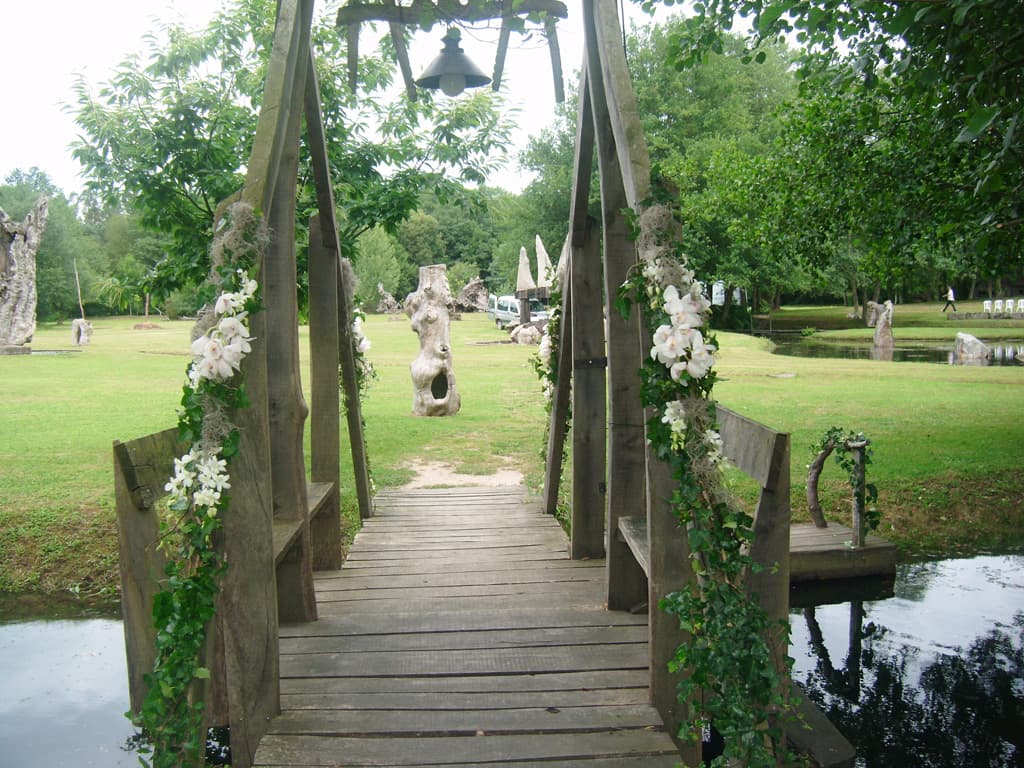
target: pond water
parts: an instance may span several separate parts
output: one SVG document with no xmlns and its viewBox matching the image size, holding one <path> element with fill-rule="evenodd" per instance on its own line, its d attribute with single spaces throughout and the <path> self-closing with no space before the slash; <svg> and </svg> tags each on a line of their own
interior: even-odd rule
<svg viewBox="0 0 1024 768">
<path fill-rule="evenodd" d="M 954 358 L 952 342 L 941 343 L 907 342 L 897 340 L 893 349 L 882 352 L 876 351 L 871 343 L 833 342 L 788 334 L 772 336 L 773 353 L 786 356 L 850 359 L 872 359 L 893 362 L 920 362 L 950 365 L 957 364 Z M 985 343 L 993 350 L 993 357 L 988 361 L 974 361 L 958 364 L 1018 366 L 1022 364 L 1015 359 L 1017 354 L 1024 353 L 1024 340 L 999 340 Z"/>
<path fill-rule="evenodd" d="M 791 656 L 795 659 L 793 677 L 804 686 L 809 696 L 856 747 L 860 768 L 954 766 L 1024 766 L 1024 555 L 1017 554 L 901 565 L 891 598 L 867 602 L 852 602 L 792 611 Z"/>
<path fill-rule="evenodd" d="M 80 767 L 115 768 L 139 765 L 137 755 L 123 748 L 134 730 L 123 714 L 129 708 L 123 631 L 120 621 L 101 618 L 0 623 L 0 676 L 5 690 L 0 699 L 0 765 L 22 768 L 76 768 Z"/>
<path fill-rule="evenodd" d="M 859 768 L 975 766 L 1024 766 L 1024 553 L 900 565 L 892 597 L 875 601 L 818 605 L 791 613 L 793 675 L 857 749 Z M 16 621 L 8 603 L 0 618 L 0 677 L 5 687 L 0 702 L 0 765 L 33 768 L 138 766 L 137 756 L 127 748 L 134 730 L 123 714 L 129 708 L 121 622 L 105 618 Z"/>
</svg>

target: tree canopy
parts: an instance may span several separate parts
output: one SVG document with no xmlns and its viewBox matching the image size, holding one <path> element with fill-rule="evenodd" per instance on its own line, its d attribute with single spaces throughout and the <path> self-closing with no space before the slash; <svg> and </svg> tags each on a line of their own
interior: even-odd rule
<svg viewBox="0 0 1024 768">
<path fill-rule="evenodd" d="M 205 277 L 215 207 L 240 187 L 253 138 L 277 7 L 273 0 L 236 0 L 217 13 L 206 29 L 195 33 L 170 23 L 144 39 L 145 52 L 126 58 L 109 81 L 95 91 L 84 79 L 76 84 L 75 118 L 82 132 L 73 152 L 88 174 L 87 190 L 108 204 L 124 204 L 139 212 L 143 226 L 170 236 L 173 246 L 158 266 L 152 284 L 163 295 L 179 286 L 199 283 Z M 421 193 L 428 190 L 442 200 L 457 197 L 466 183 L 480 183 L 503 158 L 509 127 L 497 110 L 499 97 L 488 92 L 451 100 L 424 95 L 413 102 L 391 89 L 395 68 L 386 34 L 374 56 L 361 51 L 358 94 L 349 91 L 344 70 L 345 42 L 326 15 L 314 21 L 313 39 L 343 248 L 351 255 L 360 234 L 380 225 L 391 233 L 419 206 Z M 305 150 L 300 175 L 300 219 L 315 209 L 311 175 Z"/>
</svg>

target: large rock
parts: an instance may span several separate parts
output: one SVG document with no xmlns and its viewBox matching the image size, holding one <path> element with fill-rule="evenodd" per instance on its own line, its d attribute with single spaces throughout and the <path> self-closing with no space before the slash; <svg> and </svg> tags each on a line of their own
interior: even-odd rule
<svg viewBox="0 0 1024 768">
<path fill-rule="evenodd" d="M 455 309 L 459 311 L 471 312 L 475 311 L 484 312 L 488 309 L 488 291 L 481 278 L 478 276 L 469 281 L 460 291 L 454 302 Z"/>
<path fill-rule="evenodd" d="M 382 283 L 378 282 L 377 289 L 380 298 L 376 310 L 377 314 L 397 314 L 401 313 L 402 309 L 398 302 L 391 293 L 385 290 Z"/>
<path fill-rule="evenodd" d="M 959 331 L 956 336 L 954 352 L 954 359 L 958 362 L 979 362 L 986 361 L 992 358 L 992 350 L 986 345 L 974 336 Z"/>
<path fill-rule="evenodd" d="M 890 349 L 894 346 L 893 325 L 893 316 L 894 306 L 891 301 L 887 300 L 882 305 L 872 301 L 868 303 L 870 317 L 868 325 L 875 327 L 873 342 L 875 349 Z"/>
<path fill-rule="evenodd" d="M 37 293 L 36 288 L 36 254 L 48 217 L 48 199 L 42 196 L 21 224 L 14 221 L 0 208 L 0 346 L 18 346 L 26 344 L 33 338 L 36 326 Z"/>
<path fill-rule="evenodd" d="M 510 339 L 518 344 L 527 345 L 534 345 L 539 344 L 542 338 L 548 321 L 543 319 L 542 321 L 532 322 L 522 325 L 515 326 L 510 333 Z"/>
<path fill-rule="evenodd" d="M 459 411 L 461 402 L 456 386 L 453 370 L 450 337 L 450 312 L 451 297 L 444 264 L 420 267 L 418 289 L 407 297 L 404 303 L 406 313 L 411 319 L 412 330 L 419 335 L 420 351 L 410 366 L 414 390 L 413 414 L 419 416 L 440 416 L 453 415 Z"/>
</svg>

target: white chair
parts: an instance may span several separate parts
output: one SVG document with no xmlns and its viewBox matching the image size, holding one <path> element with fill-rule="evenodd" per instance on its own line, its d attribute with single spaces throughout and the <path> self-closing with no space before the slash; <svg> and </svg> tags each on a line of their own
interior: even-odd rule
<svg viewBox="0 0 1024 768">
<path fill-rule="evenodd" d="M 992 300 L 983 300 L 983 312 L 991 313 L 993 309 Z"/>
<path fill-rule="evenodd" d="M 1019 298 L 1017 302 L 1016 312 L 1020 313 L 1024 313 L 1024 298 Z"/>
<path fill-rule="evenodd" d="M 995 313 L 1002 313 L 1003 309 L 1003 300 L 994 300 L 993 311 Z"/>
</svg>

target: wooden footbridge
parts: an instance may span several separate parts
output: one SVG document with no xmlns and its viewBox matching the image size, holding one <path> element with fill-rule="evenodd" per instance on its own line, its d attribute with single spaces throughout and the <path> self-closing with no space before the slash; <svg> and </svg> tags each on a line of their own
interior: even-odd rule
<svg viewBox="0 0 1024 768">
<path fill-rule="evenodd" d="M 689 719 L 667 664 L 686 637 L 673 617 L 652 607 L 694 578 L 685 536 L 670 509 L 674 482 L 667 464 L 649 450 L 636 370 L 648 342 L 636 317 L 625 321 L 609 303 L 639 257 L 624 211 L 643 211 L 651 194 L 649 162 L 632 92 L 614 0 L 582 3 L 586 50 L 582 71 L 575 175 L 562 302 L 559 377 L 552 414 L 545 486 L 540 500 L 527 499 L 522 489 L 385 492 L 371 499 L 354 364 L 350 296 L 342 265 L 316 75 L 309 41 L 313 0 L 281 0 L 262 107 L 241 200 L 260 212 L 274 235 L 257 265 L 266 310 L 249 318 L 254 348 L 242 367 L 251 406 L 231 415 L 242 435 L 219 545 L 228 564 L 203 660 L 211 678 L 189 694 L 203 700 L 206 724 L 230 727 L 233 766 L 533 765 L 652 766 L 700 763 L 701 745 L 673 742 L 680 724 Z M 139 709 L 155 656 L 151 606 L 162 577 L 156 510 L 175 457 L 187 450 L 171 429 L 114 446 L 124 614 L 132 706 Z M 746 584 L 771 619 L 787 620 L 790 577 L 789 437 L 720 407 L 718 417 L 726 455 L 760 486 L 751 557 L 766 567 Z M 302 120 L 315 178 L 319 213 L 309 225 L 310 408 L 299 383 L 295 248 L 296 182 Z M 363 527 L 342 567 L 339 503 L 340 473 L 339 366 L 343 375 L 349 443 Z M 821 765 L 850 765 L 853 753 L 823 718 L 808 710 L 814 729 L 789 735 Z M 571 539 L 553 521 L 564 445 L 572 441 Z M 350 54 L 355 60 L 351 25 L 399 6 L 348 3 Z M 594 158 L 601 178 L 601 222 L 587 215 Z M 565 17 L 565 6 L 553 0 L 523 0 L 518 10 Z M 437 1 L 456 17 L 503 5 Z M 312 439 L 308 472 L 303 449 L 307 419 Z M 787 648 L 773 644 L 779 666 Z M 566 430 L 570 400 L 574 429 Z"/>
<path fill-rule="evenodd" d="M 273 720 L 255 755 L 256 766 L 354 765 L 450 765 L 675 766 L 678 753 L 648 697 L 647 617 L 605 610 L 603 561 L 570 561 L 564 532 L 521 487 L 381 492 L 377 497 L 375 515 L 357 536 L 342 570 L 319 572 L 315 580 L 320 619 L 314 622 L 281 626 L 281 715 Z"/>
</svg>

